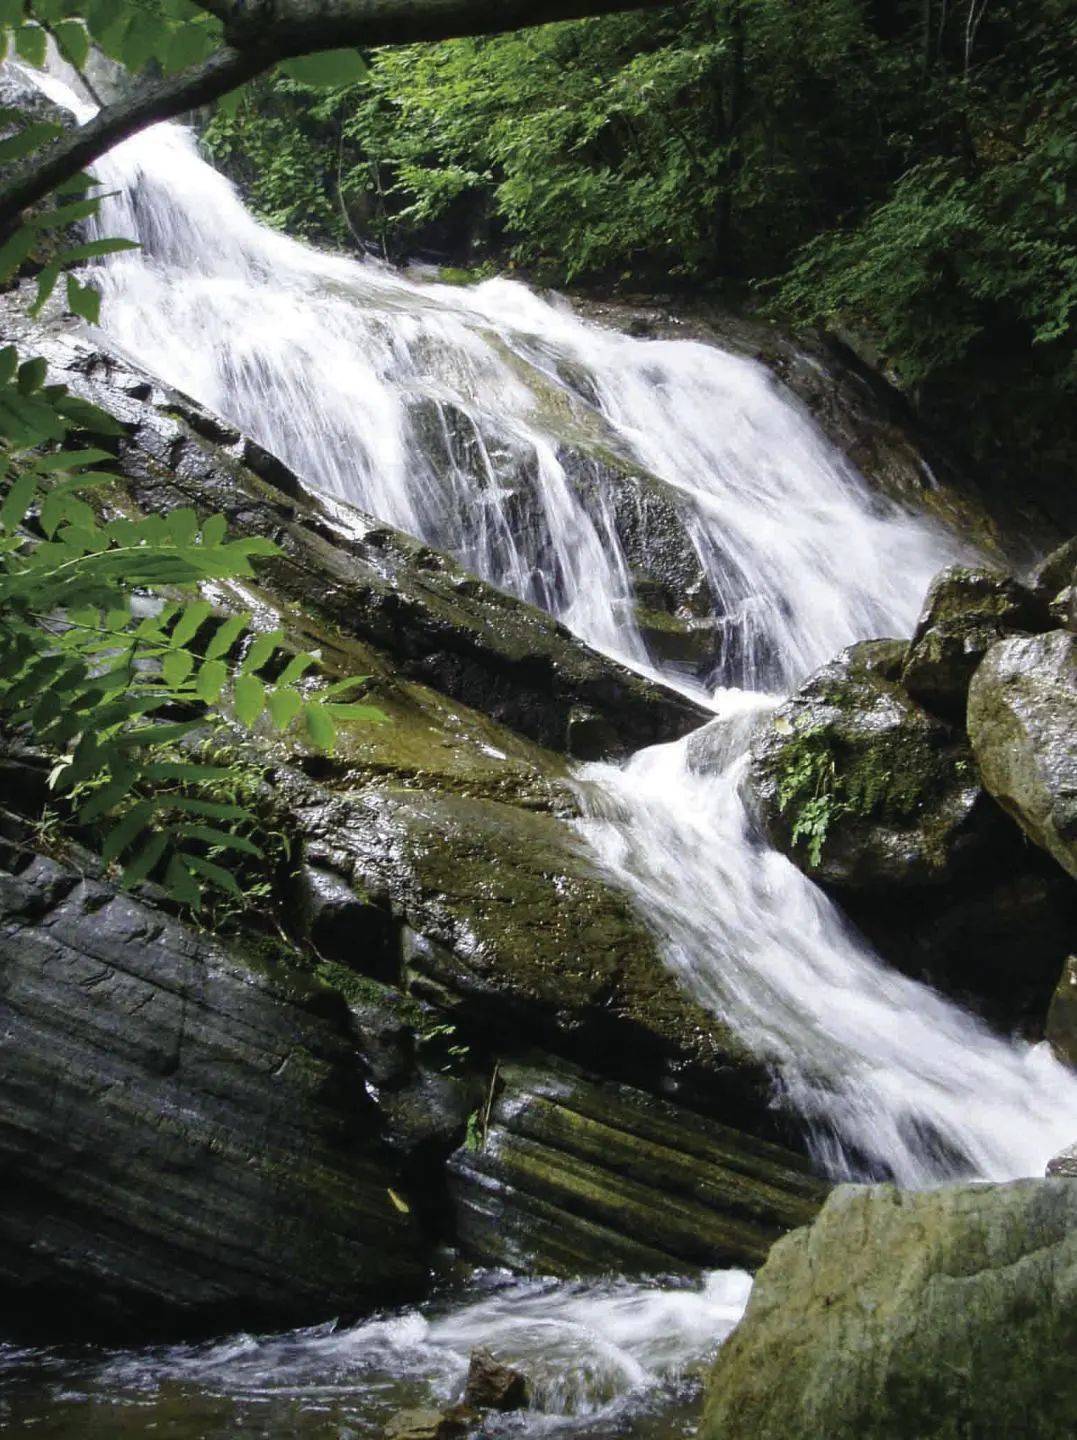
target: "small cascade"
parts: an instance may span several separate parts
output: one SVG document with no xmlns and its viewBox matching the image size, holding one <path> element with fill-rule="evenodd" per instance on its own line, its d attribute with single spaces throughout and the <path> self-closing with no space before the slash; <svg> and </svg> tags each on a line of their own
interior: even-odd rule
<svg viewBox="0 0 1077 1440">
<path fill-rule="evenodd" d="M 753 833 L 739 796 L 748 728 L 767 701 L 858 638 L 910 633 L 929 578 L 957 554 L 953 538 L 875 495 L 761 365 L 701 343 L 639 340 L 585 323 L 564 304 L 502 279 L 466 289 L 412 279 L 379 263 L 323 254 L 258 224 L 227 181 L 199 158 L 193 135 L 177 125 L 160 125 L 121 145 L 96 168 L 111 196 L 102 207 L 102 232 L 137 239 L 143 248 L 112 259 L 100 272 L 108 337 L 148 368 L 243 428 L 315 486 L 451 552 L 491 582 L 551 611 L 589 643 L 636 666 L 653 668 L 639 625 L 639 568 L 616 512 L 617 477 L 629 473 L 674 508 L 705 595 L 704 619 L 721 639 L 710 676 L 719 717 L 708 732 L 638 756 L 626 767 L 593 766 L 582 783 L 592 817 L 582 827 L 607 871 L 632 891 L 677 975 L 773 1064 L 783 1096 L 811 1125 L 819 1157 L 835 1174 L 891 1174 L 912 1185 L 964 1174 L 998 1178 L 1036 1172 L 1070 1135 L 1077 1080 L 1044 1050 L 1004 1041 L 933 991 L 884 968 L 821 893 Z M 76 103 L 57 80 L 40 83 L 64 104 Z"/>
<path fill-rule="evenodd" d="M 0 1346 L 0 1383 L 7 1405 L 0 1413 L 31 1433 L 57 1437 L 77 1431 L 82 1440 L 111 1440 L 151 1414 L 160 1432 L 196 1440 L 225 1440 L 274 1434 L 317 1440 L 330 1434 L 377 1440 L 388 1417 L 400 1409 L 441 1407 L 460 1399 L 472 1349 L 485 1345 L 530 1377 L 532 1403 L 527 1434 L 602 1440 L 623 1434 L 643 1437 L 650 1405 L 660 1414 L 662 1440 L 690 1433 L 692 1379 L 742 1315 L 752 1283 L 743 1271 L 711 1272 L 694 1285 L 662 1286 L 613 1280 L 585 1285 L 488 1277 L 453 1304 L 401 1312 L 341 1329 L 329 1324 L 267 1337 L 240 1334 L 218 1342 L 113 1352 L 21 1352 Z M 492 1437 L 521 1434 L 521 1417 L 490 1415 L 482 1432 Z M 675 1413 L 684 1392 L 683 1431 Z"/>
</svg>

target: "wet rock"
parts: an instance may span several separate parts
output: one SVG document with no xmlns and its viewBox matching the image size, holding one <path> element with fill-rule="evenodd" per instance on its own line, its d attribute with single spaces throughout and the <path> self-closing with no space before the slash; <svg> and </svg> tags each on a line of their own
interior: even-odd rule
<svg viewBox="0 0 1077 1440">
<path fill-rule="evenodd" d="M 758 1266 L 777 1237 L 815 1214 L 827 1190 L 799 1156 L 626 1086 L 595 1082 L 566 1067 L 544 1060 L 501 1067 L 486 1131 L 455 1155 L 450 1166 L 450 1188 L 461 1246 L 476 1261 L 531 1273 L 569 1275 L 605 1272 L 670 1273 L 728 1264 Z"/>
<path fill-rule="evenodd" d="M 948 726 L 926 713 L 885 675 L 896 654 L 890 641 L 885 652 L 854 646 L 812 676 L 757 732 L 751 750 L 750 793 L 768 837 L 812 878 L 842 890 L 863 891 L 948 884 L 980 855 L 998 829 L 999 818 L 983 795 L 969 747 Z"/>
<path fill-rule="evenodd" d="M 420 1408 L 398 1411 L 387 1423 L 383 1432 L 383 1440 L 464 1440 L 478 1420 L 478 1415 L 459 1405 L 440 1410 Z"/>
<path fill-rule="evenodd" d="M 903 1193 L 892 1187 L 842 1187 L 832 1195 L 816 1222 L 779 1242 L 759 1274 L 745 1317 L 721 1350 L 708 1382 L 701 1440 L 896 1440 L 900 1437 L 940 1440 L 961 1436 L 998 1440 L 1025 1435 L 1061 1440 L 1077 1431 L 1077 1378 L 1071 1361 L 1077 1314 L 1072 1278 L 1077 1266 L 1077 1186 L 1065 1178 Z"/>
<path fill-rule="evenodd" d="M 609 886 L 575 829 L 557 815 L 504 802 L 446 792 L 316 783 L 282 765 L 274 771 L 274 791 L 311 864 L 348 866 L 354 887 L 387 898 L 396 920 L 405 922 L 404 983 L 415 998 L 435 1004 L 459 1026 L 464 1040 L 473 1032 L 496 1033 L 504 1044 L 538 1044 L 656 1085 L 665 1077 L 706 1092 L 714 1105 L 765 1120 L 770 1086 L 766 1071 L 729 1027 L 687 995 L 659 957 L 653 935 L 625 895 Z"/>
<path fill-rule="evenodd" d="M 1003 640 L 991 648 L 976 673 L 969 691 L 968 722 L 969 734 L 985 787 L 1034 842 L 1050 853 L 1069 875 L 1077 877 L 1077 635 L 1055 630 L 1049 634 Z"/>
<path fill-rule="evenodd" d="M 1072 1178 L 1077 1178 L 1077 1141 L 1050 1160 L 1046 1168 L 1047 1177 Z"/>
<path fill-rule="evenodd" d="M 1061 977 L 1051 999 L 1045 1030 L 1046 1038 L 1057 1056 L 1072 1066 L 1077 1067 L 1077 955 L 1068 955 Z"/>
<path fill-rule="evenodd" d="M 996 571 L 954 565 L 943 571 L 933 582 L 911 642 L 901 679 L 908 694 L 928 710 L 960 724 L 964 721 L 969 681 L 992 643 L 1015 632 L 1043 630 L 1050 623 L 1044 605 L 1013 578 Z"/>
<path fill-rule="evenodd" d="M 1048 605 L 1063 591 L 1077 583 L 1077 537 L 1076 535 L 1045 557 L 1033 571 L 1028 582 L 1029 588 L 1041 603 Z"/>
<path fill-rule="evenodd" d="M 298 1325 L 416 1293 L 427 1277 L 424 1246 L 411 1219 L 394 1206 L 388 1190 L 402 1185 L 362 1082 L 343 1000 L 285 960 L 259 960 L 67 866 L 40 857 L 17 875 L 0 874 L 0 1095 L 5 1121 L 0 1131 L 0 1287 L 9 1320 L 32 1332 L 90 1331 L 95 1338 Z"/>
<path fill-rule="evenodd" d="M 325 960 L 340 963 L 359 973 L 388 982 L 399 980 L 400 956 L 399 937 L 391 916 L 386 909 L 372 904 L 368 897 L 359 894 L 339 875 L 328 869 L 308 864 L 301 866 L 294 880 L 294 902 L 298 934 Z"/>
<path fill-rule="evenodd" d="M 529 1402 L 529 1386 L 526 1376 L 521 1372 L 497 1360 L 488 1349 L 480 1347 L 472 1350 L 464 1395 L 464 1404 L 477 1409 L 489 1409 L 505 1412 L 526 1408 Z"/>
</svg>

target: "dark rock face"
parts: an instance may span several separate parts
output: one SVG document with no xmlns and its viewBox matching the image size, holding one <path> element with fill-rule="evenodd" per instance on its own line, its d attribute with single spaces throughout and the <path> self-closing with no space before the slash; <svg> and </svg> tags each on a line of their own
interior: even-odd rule
<svg viewBox="0 0 1077 1440">
<path fill-rule="evenodd" d="M 400 1182 L 366 1094 L 341 997 L 285 964 L 256 962 L 110 886 L 41 857 L 19 874 L 0 873 L 0 1085 L 3 1119 L 0 1129 L 0 1285 L 10 1319 L 32 1329 L 118 1335 L 296 1324 L 418 1292 L 426 1280 L 426 1252 L 412 1220 L 394 1205 L 388 1191 Z"/>
<path fill-rule="evenodd" d="M 1029 578 L 1029 587 L 1042 604 L 1049 605 L 1058 598 L 1061 592 L 1071 589 L 1077 584 L 1077 535 L 1048 554 L 1036 567 Z"/>
<path fill-rule="evenodd" d="M 450 1190 L 464 1251 L 481 1262 L 539 1273 L 572 1275 L 604 1270 L 662 1274 L 724 1264 L 758 1266 L 779 1234 L 815 1215 L 827 1188 L 810 1174 L 804 1161 L 789 1152 L 629 1088 L 587 1080 L 578 1073 L 545 1062 L 502 1066 L 487 1128 L 473 1148 L 460 1149 L 450 1165 Z"/>
<path fill-rule="evenodd" d="M 930 589 L 900 678 L 907 693 L 927 710 L 960 724 L 964 720 L 969 681 L 988 649 L 999 639 L 1019 631 L 1035 631 L 1045 628 L 1050 620 L 1042 603 L 1012 577 L 989 570 L 952 566 L 937 576 Z"/>
<path fill-rule="evenodd" d="M 757 734 L 752 746 L 751 791 L 768 837 L 814 879 L 843 890 L 864 891 L 949 884 L 990 841 L 998 819 L 983 796 L 968 747 L 946 726 L 917 706 L 899 686 L 885 677 L 894 653 L 856 645 L 812 676 Z M 812 814 L 811 805 L 820 800 L 827 808 L 826 830 L 814 854 L 808 837 L 794 836 L 799 817 Z"/>
<path fill-rule="evenodd" d="M 1072 1362 L 1077 1332 L 1077 1304 L 1072 1279 L 1077 1263 L 1077 1186 L 1062 1178 L 904 1194 L 891 1187 L 844 1187 L 834 1192 L 816 1222 L 779 1242 L 760 1273 L 744 1319 L 720 1352 L 710 1378 L 701 1436 L 705 1440 L 955 1440 L 956 1436 L 979 1440 L 1063 1440 L 1077 1431 L 1077 1379 Z"/>
<path fill-rule="evenodd" d="M 1063 869 L 1077 879 L 1077 636 L 1063 630 L 1046 634 L 1002 641 L 991 648 L 975 675 L 969 692 L 968 731 L 986 788 L 1035 843 L 1051 854 Z"/>
</svg>

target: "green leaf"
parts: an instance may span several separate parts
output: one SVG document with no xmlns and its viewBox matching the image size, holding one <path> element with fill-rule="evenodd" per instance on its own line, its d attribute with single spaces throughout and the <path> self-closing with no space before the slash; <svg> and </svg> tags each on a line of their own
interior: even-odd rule
<svg viewBox="0 0 1077 1440">
<path fill-rule="evenodd" d="M 178 855 L 174 855 L 168 865 L 164 882 L 173 899 L 194 909 L 199 909 L 202 896 L 201 888 L 187 868 L 183 859 Z"/>
<path fill-rule="evenodd" d="M 172 631 L 171 640 L 175 645 L 184 645 L 192 639 L 212 613 L 212 605 L 205 601 L 200 600 L 187 605 Z"/>
<path fill-rule="evenodd" d="M 191 784 L 233 780 L 236 773 L 228 767 L 207 765 L 182 761 L 161 761 L 146 765 L 141 772 L 145 779 L 157 783 L 163 783 L 175 781 L 185 784 Z"/>
<path fill-rule="evenodd" d="M 273 655 L 283 638 L 283 631 L 279 629 L 257 635 L 252 642 L 243 660 L 241 667 L 241 674 L 253 674 L 262 668 Z"/>
<path fill-rule="evenodd" d="M 38 278 L 37 293 L 29 312 L 34 318 L 38 315 L 51 296 L 60 274 L 61 266 L 58 262 L 52 262 L 41 269 Z"/>
<path fill-rule="evenodd" d="M 8 531 L 14 530 L 22 523 L 33 500 L 37 486 L 36 478 L 32 471 L 25 471 L 17 476 L 0 507 L 0 527 Z"/>
<path fill-rule="evenodd" d="M 47 376 L 47 362 L 41 357 L 34 357 L 18 367 L 18 388 L 20 393 L 25 396 L 31 394 L 43 385 Z"/>
<path fill-rule="evenodd" d="M 149 823 L 154 808 L 152 802 L 143 800 L 136 803 L 124 815 L 119 822 L 108 834 L 102 846 L 102 858 L 106 863 L 110 863 L 121 855 L 133 844 Z"/>
<path fill-rule="evenodd" d="M 6 345 L 0 352 L 0 385 L 7 385 L 15 375 L 18 363 L 16 346 Z"/>
<path fill-rule="evenodd" d="M 71 201 L 33 216 L 26 223 L 36 230 L 47 230 L 78 223 L 95 215 L 99 207 L 99 201 L 94 198 Z"/>
<path fill-rule="evenodd" d="M 251 841 L 240 835 L 210 827 L 196 824 L 181 824 L 176 827 L 175 833 L 183 838 L 197 840 L 210 846 L 236 850 L 260 858 L 263 852 Z"/>
<path fill-rule="evenodd" d="M 213 660 L 204 663 L 200 668 L 195 678 L 195 691 L 199 698 L 207 704 L 213 704 L 218 701 L 228 680 L 229 672 L 225 661 Z"/>
<path fill-rule="evenodd" d="M 184 864 L 219 888 L 236 896 L 242 896 L 242 891 L 234 876 L 222 866 L 204 858 L 191 855 L 184 855 Z"/>
<path fill-rule="evenodd" d="M 227 654 L 250 623 L 251 616 L 247 613 L 223 621 L 205 651 L 207 660 L 214 660 Z"/>
<path fill-rule="evenodd" d="M 265 686 L 257 677 L 249 674 L 240 674 L 236 680 L 234 690 L 234 701 L 236 717 L 246 727 L 252 727 L 261 714 L 265 704 L 266 697 Z"/>
<path fill-rule="evenodd" d="M 331 750 L 336 737 L 336 728 L 332 717 L 321 703 L 314 700 L 305 706 L 304 719 L 309 737 L 316 747 L 323 750 Z"/>
<path fill-rule="evenodd" d="M 376 706 L 359 703 L 344 703 L 327 703 L 325 707 L 334 720 L 342 720 L 355 721 L 379 724 L 388 722 L 388 718 L 384 712 Z"/>
<path fill-rule="evenodd" d="M 55 22 L 52 27 L 53 33 L 64 59 L 76 69 L 81 71 L 86 62 L 89 51 L 89 35 L 82 22 L 74 19 L 66 19 Z"/>
<path fill-rule="evenodd" d="M 169 803 L 177 809 L 209 819 L 243 821 L 251 821 L 251 816 L 243 807 L 230 803 L 208 801 L 192 797 L 169 796 Z"/>
<path fill-rule="evenodd" d="M 36 240 L 35 232 L 26 226 L 21 226 L 0 248 L 0 282 L 8 280 L 30 255 Z"/>
<path fill-rule="evenodd" d="M 227 532 L 227 521 L 223 515 L 214 515 L 205 520 L 202 526 L 201 537 L 201 544 L 208 548 L 218 547 L 225 540 Z"/>
<path fill-rule="evenodd" d="M 194 666 L 194 658 L 188 651 L 182 649 L 168 652 L 162 659 L 162 671 L 165 682 L 174 689 L 179 688 L 189 676 Z"/>
<path fill-rule="evenodd" d="M 39 458 L 36 467 L 38 471 L 47 473 L 77 469 L 104 461 L 110 461 L 116 458 L 104 450 L 89 448 L 64 450 Z M 79 477 L 79 483 L 83 483 L 83 477 Z"/>
<path fill-rule="evenodd" d="M 172 542 L 179 548 L 193 543 L 198 533 L 198 515 L 192 507 L 179 507 L 167 513 L 164 519 L 167 532 Z"/>
<path fill-rule="evenodd" d="M 317 663 L 316 657 L 308 652 L 300 652 L 291 659 L 277 680 L 278 687 L 283 687 L 292 685 L 302 678 L 309 668 Z"/>
<path fill-rule="evenodd" d="M 303 699 L 294 689 L 279 687 L 270 691 L 267 696 L 267 707 L 272 720 L 277 729 L 283 732 L 287 729 L 303 709 Z"/>
<path fill-rule="evenodd" d="M 86 242 L 70 248 L 58 256 L 56 263 L 61 268 L 108 255 L 140 248 L 139 242 L 119 237 L 113 237 Z"/>
<path fill-rule="evenodd" d="M 75 276 L 68 274 L 66 282 L 68 309 L 74 314 L 89 323 L 95 325 L 99 322 L 101 301 L 100 292 L 92 286 L 81 284 Z"/>
<path fill-rule="evenodd" d="M 5 164 L 24 157 L 60 135 L 63 129 L 60 125 L 49 122 L 34 122 L 27 125 L 17 134 L 0 141 L 0 164 Z"/>
<path fill-rule="evenodd" d="M 355 49 L 339 49 L 299 57 L 283 62 L 279 68 L 291 79 L 303 84 L 319 88 L 337 88 L 351 85 L 365 78 L 368 73 L 368 68 L 361 54 Z"/>
<path fill-rule="evenodd" d="M 22 25 L 15 33 L 16 48 L 19 56 L 34 68 L 43 69 L 46 63 L 47 41 L 46 32 L 39 25 L 26 23 Z"/>
<path fill-rule="evenodd" d="M 157 831 L 153 834 L 147 842 L 139 851 L 135 858 L 124 867 L 122 879 L 123 885 L 129 888 L 142 881 L 151 873 L 163 856 L 170 842 L 170 837 L 164 832 Z"/>
</svg>

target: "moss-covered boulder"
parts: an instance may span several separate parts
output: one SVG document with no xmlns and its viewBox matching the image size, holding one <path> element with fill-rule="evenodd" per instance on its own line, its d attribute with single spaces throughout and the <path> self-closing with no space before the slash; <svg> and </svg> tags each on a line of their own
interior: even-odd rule
<svg viewBox="0 0 1077 1440">
<path fill-rule="evenodd" d="M 1072 876 L 1077 877 L 1077 635 L 1059 630 L 1047 634 L 1003 640 L 991 648 L 976 673 L 969 691 L 968 730 L 985 787 L 1037 845 L 1047 851 Z"/>
<path fill-rule="evenodd" d="M 834 1192 L 815 1223 L 778 1242 L 758 1277 L 745 1317 L 721 1350 L 708 1382 L 701 1440 L 992 1440 L 1026 1436 L 1042 1440 L 1068 1440 L 1077 1430 L 1077 1287 L 1077 1184 L 1061 1178 L 1000 1185 L 964 1186 L 911 1195 L 889 1187 L 844 1187 Z"/>
<path fill-rule="evenodd" d="M 491 1105 L 477 1115 L 469 1145 L 458 1151 L 451 1164 L 450 1189 L 459 1238 L 469 1256 L 481 1262 L 539 1274 L 576 1275 L 606 1271 L 661 1274 L 726 1264 L 757 1267 L 779 1235 L 815 1216 L 827 1189 L 793 1153 L 629 1087 L 599 1082 L 541 1057 L 534 1064 L 504 1064 L 496 1073 Z"/>
<path fill-rule="evenodd" d="M 954 565 L 946 569 L 932 582 L 900 677 L 908 694 L 926 709 L 959 724 L 964 721 L 969 683 L 975 670 L 992 643 L 1015 632 L 1042 630 L 1050 623 L 1046 608 L 1035 595 L 1012 577 L 996 571 Z"/>
<path fill-rule="evenodd" d="M 753 803 L 770 840 L 816 880 L 844 890 L 863 891 L 947 884 L 974 860 L 990 838 L 998 818 L 983 797 L 970 751 L 961 736 L 917 705 L 890 676 L 900 651 L 890 641 L 852 647 L 813 675 L 758 731 L 752 745 L 749 781 Z"/>
<path fill-rule="evenodd" d="M 1041 603 L 1049 606 L 1058 599 L 1061 593 L 1077 586 L 1077 535 L 1052 551 L 1036 566 L 1028 580 L 1029 587 Z"/>
</svg>

